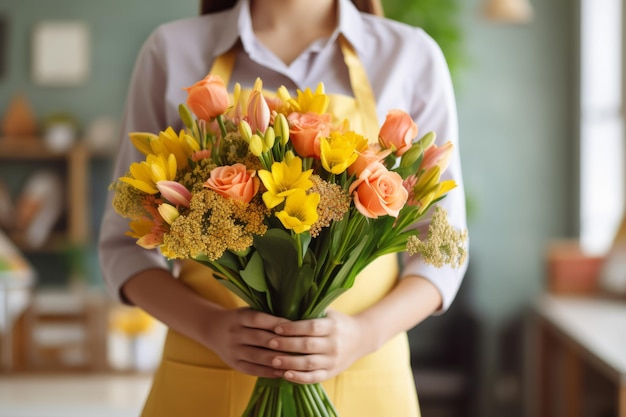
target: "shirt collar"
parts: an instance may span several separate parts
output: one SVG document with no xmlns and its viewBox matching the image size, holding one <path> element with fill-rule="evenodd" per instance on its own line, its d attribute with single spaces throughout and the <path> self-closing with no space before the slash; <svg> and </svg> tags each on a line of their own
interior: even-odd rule
<svg viewBox="0 0 626 417">
<path fill-rule="evenodd" d="M 256 40 L 252 27 L 249 4 L 249 0 L 240 0 L 228 13 L 225 17 L 227 21 L 226 28 L 223 34 L 220 38 L 216 47 L 216 54 L 220 54 L 230 50 L 240 37 L 245 50 L 249 52 L 253 50 Z M 364 24 L 361 13 L 354 5 L 351 0 L 338 0 L 338 27 L 328 40 L 334 41 L 340 33 L 348 40 L 357 51 L 362 51 L 366 48 L 363 42 Z"/>
<path fill-rule="evenodd" d="M 365 50 L 364 39 L 365 27 L 361 13 L 352 2 L 351 0 L 338 0 L 338 10 L 339 22 L 337 30 L 344 36 L 355 49 L 358 52 L 364 52 Z"/>
<path fill-rule="evenodd" d="M 231 10 L 225 12 L 224 19 L 225 19 L 224 30 L 217 42 L 215 50 L 215 55 L 220 55 L 228 51 L 233 47 L 240 37 L 242 32 L 242 14 L 246 14 L 249 22 L 249 9 L 248 0 L 239 0 Z M 252 34 L 251 23 L 248 23 L 248 31 Z"/>
</svg>

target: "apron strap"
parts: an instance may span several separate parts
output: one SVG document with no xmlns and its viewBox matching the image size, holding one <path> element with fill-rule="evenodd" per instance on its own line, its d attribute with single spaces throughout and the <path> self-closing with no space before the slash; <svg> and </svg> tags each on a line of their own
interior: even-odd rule
<svg viewBox="0 0 626 417">
<path fill-rule="evenodd" d="M 355 98 L 357 109 L 361 116 L 363 132 L 378 132 L 380 126 L 378 122 L 376 106 L 376 99 L 364 67 L 361 61 L 352 46 L 344 36 L 340 34 L 339 41 L 345 63 L 348 69 L 351 86 Z M 370 138 L 374 140 L 378 138 Z"/>
<path fill-rule="evenodd" d="M 234 67 L 236 60 L 237 55 L 241 49 L 241 45 L 239 41 L 227 51 L 220 55 L 215 59 L 210 71 L 208 72 L 211 74 L 217 75 L 221 77 L 226 87 L 228 88 L 230 80 Z"/>
</svg>

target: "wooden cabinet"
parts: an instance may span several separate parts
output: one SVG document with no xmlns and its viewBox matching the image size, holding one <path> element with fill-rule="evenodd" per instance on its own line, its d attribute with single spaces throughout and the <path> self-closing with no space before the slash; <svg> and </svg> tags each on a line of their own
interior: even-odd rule
<svg viewBox="0 0 626 417">
<path fill-rule="evenodd" d="M 47 150 L 39 138 L 0 138 L 0 169 L 0 180 L 7 182 L 23 182 L 24 178 L 15 178 L 16 175 L 22 176 L 27 175 L 43 167 L 47 167 L 62 179 L 62 190 L 64 198 L 63 207 L 61 214 L 43 245 L 35 247 L 30 246 L 23 230 L 12 230 L 10 223 L 7 231 L 9 236 L 28 258 L 44 253 L 54 258 L 65 256 L 68 248 L 79 248 L 87 246 L 91 239 L 90 216 L 91 208 L 89 195 L 90 171 L 89 167 L 90 161 L 93 156 L 85 146 L 80 144 L 74 146 L 66 152 L 57 153 Z M 18 188 L 14 201 L 14 209 L 17 215 L 20 190 Z M 40 281 L 46 278 L 41 276 L 43 271 L 38 270 L 37 274 Z"/>
</svg>

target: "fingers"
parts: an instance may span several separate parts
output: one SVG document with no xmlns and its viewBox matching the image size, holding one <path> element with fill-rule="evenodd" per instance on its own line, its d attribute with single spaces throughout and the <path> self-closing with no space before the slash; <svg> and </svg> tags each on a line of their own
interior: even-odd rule
<svg viewBox="0 0 626 417">
<path fill-rule="evenodd" d="M 287 336 L 328 336 L 333 330 L 335 326 L 334 320 L 330 318 L 322 318 L 317 319 L 294 321 L 286 321 L 279 323 L 276 327 L 272 329 L 276 334 Z"/>
<path fill-rule="evenodd" d="M 276 327 L 284 323 L 288 323 L 289 320 L 249 309 L 240 309 L 238 311 L 240 324 L 245 327 L 261 329 L 270 331 L 274 331 Z"/>
</svg>

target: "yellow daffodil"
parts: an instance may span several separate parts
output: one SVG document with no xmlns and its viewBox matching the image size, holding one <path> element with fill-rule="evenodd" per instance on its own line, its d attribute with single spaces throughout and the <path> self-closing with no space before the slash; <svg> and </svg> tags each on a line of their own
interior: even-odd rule
<svg viewBox="0 0 626 417">
<path fill-rule="evenodd" d="M 145 249 L 154 249 L 162 244 L 162 233 L 157 233 L 157 224 L 153 221 L 147 218 L 144 218 L 139 220 L 129 222 L 130 231 L 126 232 L 126 235 L 137 239 L 136 244 Z"/>
<path fill-rule="evenodd" d="M 285 206 L 283 210 L 275 214 L 286 229 L 292 230 L 296 233 L 301 233 L 310 230 L 311 227 L 318 219 L 317 207 L 321 196 L 317 193 L 311 193 L 307 195 L 305 191 L 301 189 L 297 189 L 286 198 Z"/>
<path fill-rule="evenodd" d="M 313 184 L 309 178 L 313 170 L 302 171 L 302 160 L 296 156 L 288 162 L 274 162 L 271 167 L 271 171 L 263 170 L 258 171 L 259 176 L 268 191 L 263 194 L 263 200 L 268 208 L 275 207 L 284 201 L 286 197 L 298 190 L 308 190 Z"/>
<path fill-rule="evenodd" d="M 303 91 L 297 89 L 297 97 L 293 98 L 285 87 L 281 87 L 277 92 L 277 96 L 287 104 L 289 108 L 287 114 L 294 111 L 301 113 L 305 113 L 310 112 L 318 114 L 324 114 L 328 108 L 329 102 L 329 97 L 325 93 L 325 89 L 323 83 L 319 83 L 314 93 L 310 88 L 307 88 Z"/>
<path fill-rule="evenodd" d="M 167 158 L 161 155 L 148 155 L 146 161 L 131 164 L 130 169 L 131 177 L 120 177 L 119 180 L 128 184 L 148 194 L 155 194 L 159 192 L 156 186 L 156 183 L 164 180 L 171 181 L 175 178 L 177 169 L 177 163 L 174 155 L 170 154 Z"/>
<path fill-rule="evenodd" d="M 367 148 L 367 141 L 364 137 L 354 132 L 350 131 L 344 133 L 332 132 L 330 137 L 321 139 L 320 146 L 321 144 L 320 156 L 322 164 L 325 170 L 334 174 L 340 174 L 346 170 L 349 166 L 355 162 L 359 155 L 358 151 Z"/>
<path fill-rule="evenodd" d="M 188 164 L 189 157 L 200 150 L 200 146 L 196 139 L 186 133 L 183 129 L 177 134 L 170 126 L 164 131 L 160 132 L 158 139 L 150 142 L 154 155 L 166 155 L 173 154 L 176 159 L 178 168 L 182 169 L 186 167 Z"/>
<path fill-rule="evenodd" d="M 146 132 L 131 132 L 129 135 L 131 141 L 137 150 L 138 149 L 142 154 L 147 155 L 154 153 L 151 146 L 152 141 L 158 140 L 158 136 L 152 133 Z"/>
</svg>

